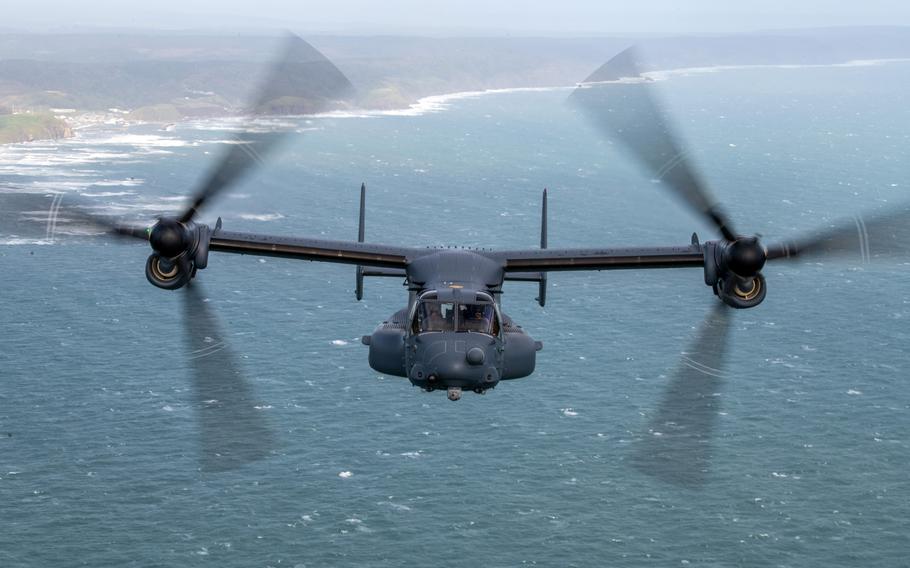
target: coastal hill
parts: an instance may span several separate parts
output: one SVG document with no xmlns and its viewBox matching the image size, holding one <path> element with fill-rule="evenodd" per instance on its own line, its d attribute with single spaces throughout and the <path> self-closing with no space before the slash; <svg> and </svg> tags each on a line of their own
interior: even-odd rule
<svg viewBox="0 0 910 568">
<path fill-rule="evenodd" d="M 47 113 L 36 113 L 4 114 L 0 113 L 0 144 L 19 142 L 25 142 L 46 139 L 58 139 L 72 136 L 72 131 L 68 124 L 63 120 Z"/>
<path fill-rule="evenodd" d="M 910 28 L 878 27 L 874 28 L 841 28 L 730 35 L 662 37 L 510 38 L 479 37 L 467 38 L 378 36 L 368 37 L 316 35 L 304 37 L 338 66 L 358 89 L 357 107 L 377 109 L 403 108 L 424 96 L 493 88 L 571 85 L 582 80 L 613 55 L 632 44 L 642 45 L 652 69 L 755 64 L 822 64 L 864 59 L 910 58 Z M 0 109 L 22 113 L 28 111 L 42 114 L 0 122 L 1 140 L 20 139 L 10 133 L 10 125 L 39 122 L 55 109 L 71 109 L 78 112 L 105 112 L 113 108 L 126 111 L 128 119 L 156 122 L 172 122 L 191 117 L 220 116 L 238 112 L 278 44 L 276 37 L 241 35 L 203 35 L 191 33 L 111 32 L 48 35 L 0 33 Z M 65 136 L 65 129 L 51 131 Z"/>
</svg>

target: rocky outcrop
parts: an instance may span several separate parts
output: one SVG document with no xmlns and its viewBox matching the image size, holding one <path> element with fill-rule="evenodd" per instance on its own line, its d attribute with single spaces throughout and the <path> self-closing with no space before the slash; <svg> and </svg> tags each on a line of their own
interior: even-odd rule
<svg viewBox="0 0 910 568">
<path fill-rule="evenodd" d="M 39 140 L 54 140 L 72 137 L 73 132 L 70 126 L 63 120 L 48 114 L 40 114 L 25 113 L 21 114 L 14 114 L 0 115 L 0 143 L 14 143 L 29 142 Z"/>
</svg>

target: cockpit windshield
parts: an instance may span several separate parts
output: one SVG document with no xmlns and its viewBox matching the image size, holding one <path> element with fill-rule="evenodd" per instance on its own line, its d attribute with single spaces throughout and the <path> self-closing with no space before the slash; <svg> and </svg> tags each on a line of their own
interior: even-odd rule
<svg viewBox="0 0 910 568">
<path fill-rule="evenodd" d="M 418 304 L 417 316 L 418 332 L 437 331 L 454 331 L 455 327 L 455 304 L 451 302 L 442 302 L 435 300 L 423 300 Z"/>
<path fill-rule="evenodd" d="M 493 304 L 489 302 L 467 303 L 444 302 L 433 299 L 423 299 L 418 303 L 413 326 L 413 333 L 450 331 L 465 332 L 475 332 L 496 335 L 500 332 L 495 310 Z"/>
<path fill-rule="evenodd" d="M 488 303 L 482 304 L 458 304 L 458 330 L 491 334 L 493 333 L 494 312 L 493 305 Z"/>
</svg>

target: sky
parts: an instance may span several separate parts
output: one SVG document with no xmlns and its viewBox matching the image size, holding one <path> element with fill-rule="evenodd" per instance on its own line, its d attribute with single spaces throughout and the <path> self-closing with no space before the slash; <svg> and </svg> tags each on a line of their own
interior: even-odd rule
<svg viewBox="0 0 910 568">
<path fill-rule="evenodd" d="M 0 29 L 25 29 L 39 31 L 86 28 L 219 29 L 243 30 L 288 29 L 307 32 L 440 34 L 453 33 L 476 33 L 496 35 L 560 35 L 634 33 L 724 33 L 789 28 L 859 25 L 910 25 L 910 3 L 905 0 L 750 0 L 640 0 L 619 2 L 611 0 L 451 0 L 445 1 L 421 0 L 141 0 L 0 0 L 3 16 Z"/>
</svg>

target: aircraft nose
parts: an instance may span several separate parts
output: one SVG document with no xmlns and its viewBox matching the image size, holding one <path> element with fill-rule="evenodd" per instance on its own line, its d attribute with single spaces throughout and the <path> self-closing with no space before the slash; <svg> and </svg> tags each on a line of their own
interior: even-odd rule
<svg viewBox="0 0 910 568">
<path fill-rule="evenodd" d="M 437 388 L 457 387 L 475 389 L 485 389 L 498 383 L 500 373 L 495 364 L 495 344 L 491 339 L 453 334 L 420 338 L 413 353 L 414 363 L 409 370 L 409 377 L 414 384 L 424 387 Z"/>
</svg>

